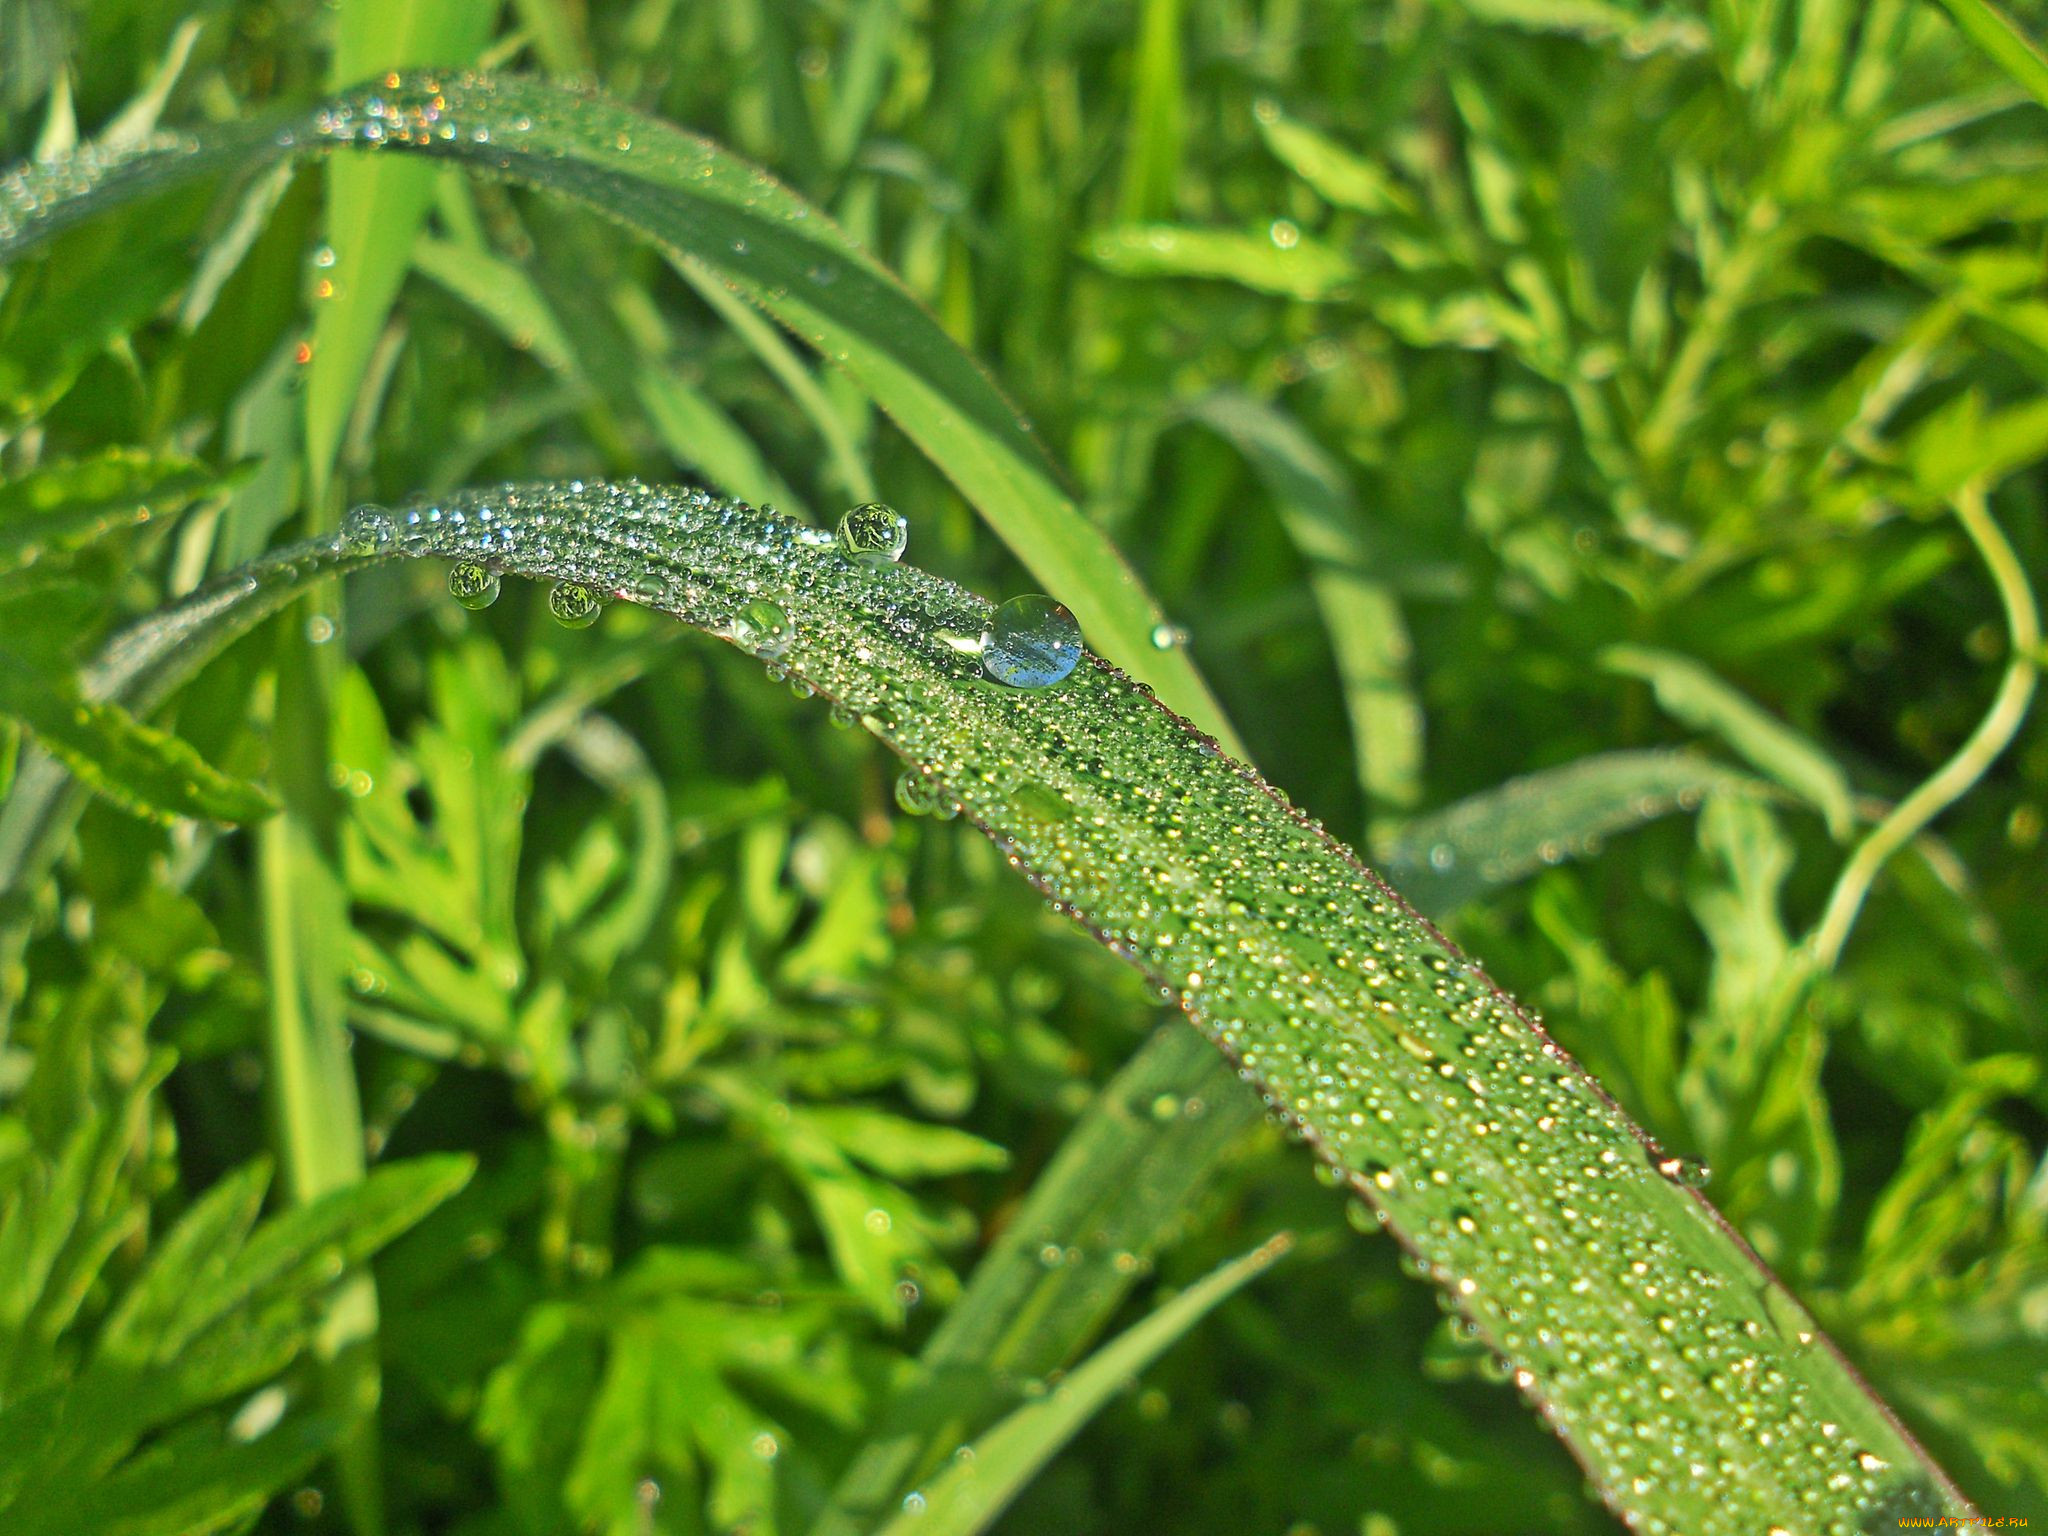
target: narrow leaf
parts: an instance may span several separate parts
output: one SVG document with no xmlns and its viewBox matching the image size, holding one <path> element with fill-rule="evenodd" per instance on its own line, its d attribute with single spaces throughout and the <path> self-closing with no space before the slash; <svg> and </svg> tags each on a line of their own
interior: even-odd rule
<svg viewBox="0 0 2048 1536">
<path fill-rule="evenodd" d="M 1606 838 L 1672 812 L 1693 809 L 1712 793 L 1756 794 L 1765 786 L 1704 756 L 1684 751 L 1654 750 L 1603 753 L 1517 778 L 1379 834 L 1374 848 L 1395 888 L 1426 914 L 1450 913 L 1489 887 L 1517 881 L 1545 866 L 1593 853 Z"/>
<path fill-rule="evenodd" d="M 1278 220 L 1271 231 L 1262 234 L 1166 225 L 1125 226 L 1101 232 L 1087 242 L 1084 253 L 1107 270 L 1126 276 L 1174 276 L 1224 280 L 1258 292 L 1307 300 L 1330 299 L 1349 287 L 1358 275 L 1351 261 L 1337 250 L 1299 232 L 1293 225 Z"/>
<path fill-rule="evenodd" d="M 2048 57 L 2009 14 L 1989 0 L 1941 0 L 1960 30 L 2016 83 L 2037 101 L 2048 107 Z"/>
<path fill-rule="evenodd" d="M 220 474 L 193 460 L 175 455 L 154 455 L 132 448 L 112 448 L 90 459 L 43 465 L 0 488 L 0 572 L 32 562 L 45 549 L 83 542 L 119 526 L 134 526 L 176 513 L 202 497 L 230 488 L 240 477 Z"/>
<path fill-rule="evenodd" d="M 908 1536 L 912 1531 L 938 1536 L 970 1536 L 987 1528 L 1023 1486 L 1107 1400 L 1224 1299 L 1272 1265 L 1292 1247 L 1292 1236 L 1282 1233 L 1179 1293 L 1095 1354 L 1059 1384 L 1058 1390 L 1014 1412 L 973 1445 L 974 1456 L 954 1461 L 919 1498 L 919 1502 L 883 1528 L 883 1536 Z"/>
<path fill-rule="evenodd" d="M 1846 838 L 1855 823 L 1852 793 L 1845 774 L 1817 745 L 1761 708 L 1691 657 L 1643 646 L 1623 645 L 1608 649 L 1601 658 L 1608 671 L 1648 681 L 1662 707 L 1681 722 L 1716 735 L 1759 770 L 1820 811 L 1833 837 Z"/>
<path fill-rule="evenodd" d="M 1614 1103 L 1471 962 L 1420 921 L 1345 849 L 1125 675 L 1088 655 L 1057 687 L 1011 687 L 994 682 L 959 639 L 988 632 L 993 610 L 982 598 L 908 567 L 878 569 L 843 559 L 830 535 L 696 492 L 587 485 L 504 489 L 351 520 L 342 543 L 349 556 L 409 553 L 478 560 L 653 605 L 722 636 L 752 636 L 747 607 L 773 601 L 788 615 L 788 647 L 774 662 L 859 716 L 1057 902 L 1172 996 L 1405 1242 L 1542 1407 L 1617 1512 L 1717 1536 L 1766 1528 L 1790 1508 L 1855 1527 L 1968 1506 L 1817 1333 L 1782 1326 L 1798 1307 Z"/>
<path fill-rule="evenodd" d="M 149 149 L 26 166 L 0 178 L 0 259 L 5 259 L 105 208 L 230 167 L 250 167 L 299 150 L 343 147 L 452 160 L 583 201 L 677 256 L 699 260 L 852 376 L 949 477 L 1029 569 L 1070 607 L 1098 648 L 1154 685 L 1162 701 L 1229 739 L 1223 715 L 1183 650 L 1155 648 L 1150 637 L 1164 618 L 1112 542 L 1080 513 L 1032 430 L 985 373 L 894 278 L 819 212 L 766 174 L 704 139 L 598 97 L 527 80 L 416 75 L 355 90 L 289 122 L 227 127 L 169 139 Z"/>
<path fill-rule="evenodd" d="M 118 705 L 87 700 L 67 675 L 35 668 L 0 648 L 0 714 L 12 715 L 34 732 L 40 742 L 63 758 L 79 781 L 136 814 L 161 820 L 188 817 L 238 825 L 262 819 L 275 811 L 275 803 L 259 788 L 216 769 L 183 739 L 143 723 Z"/>
<path fill-rule="evenodd" d="M 1380 563 L 1372 558 L 1360 511 L 1341 469 L 1297 422 L 1272 405 L 1245 394 L 1224 391 L 1203 398 L 1189 412 L 1235 445 L 1266 485 L 1289 536 L 1308 564 L 1311 585 L 1329 638 L 1351 726 L 1358 779 L 1369 807 L 1410 807 L 1421 795 L 1423 716 L 1408 673 L 1413 647 L 1398 599 L 1391 587 L 1371 574 Z"/>
</svg>

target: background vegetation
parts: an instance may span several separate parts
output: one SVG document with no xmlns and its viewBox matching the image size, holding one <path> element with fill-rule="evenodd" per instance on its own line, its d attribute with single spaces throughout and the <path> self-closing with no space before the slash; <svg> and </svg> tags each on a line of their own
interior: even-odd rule
<svg viewBox="0 0 2048 1536">
<path fill-rule="evenodd" d="M 78 7 L 19 0 L 0 8 L 0 125 L 9 159 L 302 101 L 395 63 L 470 59 L 576 77 L 753 156 L 848 226 L 990 365 L 1171 614 L 1257 763 L 1444 921 L 1664 1143 L 1712 1164 L 1711 1194 L 1989 1514 L 2048 1514 L 2048 1098 L 2037 992 L 2048 957 L 2048 737 L 2032 723 L 1947 816 L 1887 866 L 1823 987 L 1785 1007 L 1798 951 L 1862 833 L 1971 735 L 2009 664 L 2009 606 L 1951 509 L 1982 491 L 2036 585 L 2045 564 L 2048 150 L 2041 108 L 1926 4 L 1285 3 L 665 5 Z M 1098 1092 L 1162 1022 L 1157 1002 L 957 826 L 899 814 L 882 754 L 733 655 L 626 607 L 571 633 L 525 588 L 474 614 L 405 569 L 241 641 L 180 699 L 171 722 L 216 765 L 326 810 L 237 835 L 93 802 L 63 860 L 0 912 L 0 1510 L 29 1530 L 806 1530 L 915 1359 Z M 353 502 L 540 475 L 693 478 L 825 519 L 878 492 L 910 515 L 913 560 L 994 594 L 1031 583 L 898 429 L 718 287 L 565 205 L 457 176 L 332 166 L 124 211 L 7 273 L 0 301 L 0 661 L 28 670 Z M 1109 1403 L 999 1527 L 1020 1531 L 1470 1532 L 1609 1528 L 1562 1449 L 1278 1135 L 1249 1125 L 1193 1187 L 1145 1186 L 1172 1222 L 1156 1245 L 1091 1244 L 1084 1214 L 1035 1248 L 1046 1271 L 1100 1270 L 1112 1329 L 1283 1227 L 1298 1247 Z M 963 1444 L 1003 1405 L 1057 1395 L 1076 1325 L 1027 1311 L 960 1347 L 927 1404 Z M 1244 1110 L 1191 1055 L 1188 1085 L 1120 1111 L 1168 1129 Z M 353 1048 L 325 1064 L 294 1055 L 334 1005 Z M 14 777 L 20 730 L 0 723 L 0 788 Z"/>
</svg>

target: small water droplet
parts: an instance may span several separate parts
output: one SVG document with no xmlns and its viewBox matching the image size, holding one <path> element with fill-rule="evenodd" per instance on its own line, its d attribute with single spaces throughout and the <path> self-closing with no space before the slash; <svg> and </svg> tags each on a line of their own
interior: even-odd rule
<svg viewBox="0 0 2048 1536">
<path fill-rule="evenodd" d="M 851 729 L 859 723 L 860 713 L 858 709 L 849 703 L 843 701 L 834 704 L 830 709 L 828 718 L 833 726 L 842 730 Z"/>
<path fill-rule="evenodd" d="M 1192 636 L 1188 629 L 1180 625 L 1162 621 L 1150 631 L 1150 639 L 1153 646 L 1162 651 L 1185 648 L 1191 643 Z"/>
<path fill-rule="evenodd" d="M 881 502 L 870 502 L 852 508 L 841 517 L 837 531 L 841 549 L 849 558 L 876 565 L 892 564 L 902 556 L 907 544 L 907 520 L 893 508 Z"/>
<path fill-rule="evenodd" d="M 1711 1171 L 1708 1165 L 1699 1159 L 1681 1156 L 1668 1156 L 1657 1159 L 1655 1166 L 1660 1174 L 1676 1183 L 1692 1189 L 1705 1189 L 1711 1180 Z"/>
<path fill-rule="evenodd" d="M 996 609 L 992 623 L 983 638 L 982 660 L 985 670 L 998 681 L 1012 687 L 1035 688 L 1056 685 L 1071 674 L 1081 655 L 1081 635 L 1077 622 L 1066 608 L 1048 596 L 1033 594 L 1010 598 Z"/>
<path fill-rule="evenodd" d="M 455 564 L 449 571 L 447 581 L 449 593 L 461 607 L 475 611 L 487 608 L 496 601 L 500 593 L 500 579 L 498 573 L 478 562 L 465 561 Z"/>
<path fill-rule="evenodd" d="M 573 629 L 587 628 L 596 621 L 601 612 L 602 604 L 592 589 L 578 582 L 562 582 L 555 585 L 549 593 L 548 606 L 551 615 L 564 626 Z"/>
<path fill-rule="evenodd" d="M 735 622 L 735 639 L 760 659 L 771 659 L 781 656 L 788 648 L 794 635 L 788 613 L 779 605 L 765 598 L 758 598 L 748 603 L 740 612 Z"/>
<path fill-rule="evenodd" d="M 937 782 L 922 771 L 912 768 L 904 771 L 897 779 L 894 792 L 897 805 L 909 815 L 936 815 L 944 803 L 944 796 Z"/>
<path fill-rule="evenodd" d="M 343 552 L 349 554 L 366 554 L 380 552 L 391 547 L 396 541 L 396 523 L 390 511 L 381 505 L 365 504 L 351 510 L 343 517 L 340 530 Z"/>
</svg>

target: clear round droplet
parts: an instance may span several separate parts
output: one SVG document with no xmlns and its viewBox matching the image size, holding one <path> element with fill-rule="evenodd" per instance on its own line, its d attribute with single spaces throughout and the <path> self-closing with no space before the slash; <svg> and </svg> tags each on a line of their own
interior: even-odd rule
<svg viewBox="0 0 2048 1536">
<path fill-rule="evenodd" d="M 1014 687 L 1035 688 L 1056 685 L 1072 673 L 1082 651 L 1080 628 L 1069 610 L 1048 596 L 1032 594 L 1016 596 L 999 605 L 983 638 L 981 657 L 985 670 L 999 682 Z"/>
<path fill-rule="evenodd" d="M 389 549 L 396 541 L 396 523 L 390 511 L 381 505 L 363 504 L 344 514 L 340 527 L 340 534 L 343 551 L 349 554 L 370 554 Z"/>
<path fill-rule="evenodd" d="M 907 520 L 893 508 L 881 502 L 871 502 L 854 507 L 841 516 L 837 531 L 841 550 L 851 559 L 878 565 L 893 563 L 901 557 L 907 545 Z"/>
<path fill-rule="evenodd" d="M 907 769 L 897 779 L 894 792 L 897 803 L 906 814 L 921 816 L 938 814 L 946 803 L 942 791 L 934 779 L 917 769 Z"/>
<path fill-rule="evenodd" d="M 787 650 L 794 635 L 788 613 L 780 606 L 767 598 L 752 600 L 741 610 L 735 621 L 735 639 L 761 659 L 772 659 L 781 655 Z"/>
<path fill-rule="evenodd" d="M 602 611 L 602 603 L 591 588 L 576 582 L 562 582 L 555 585 L 549 593 L 548 606 L 551 615 L 564 626 L 573 629 L 587 628 L 596 621 Z"/>
<path fill-rule="evenodd" d="M 835 727 L 843 730 L 850 729 L 858 725 L 860 718 L 860 711 L 852 704 L 842 701 L 833 705 L 829 712 L 830 723 Z"/>
<path fill-rule="evenodd" d="M 459 605 L 473 611 L 488 608 L 500 595 L 500 579 L 498 573 L 479 562 L 464 561 L 456 564 L 449 571 L 447 582 L 449 593 Z"/>
</svg>

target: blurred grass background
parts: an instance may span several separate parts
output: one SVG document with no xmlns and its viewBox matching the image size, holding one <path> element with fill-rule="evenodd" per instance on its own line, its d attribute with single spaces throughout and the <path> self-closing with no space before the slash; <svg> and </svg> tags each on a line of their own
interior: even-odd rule
<svg viewBox="0 0 2048 1536">
<path fill-rule="evenodd" d="M 1446 923 L 1666 1145 L 1712 1165 L 1711 1194 L 1990 1515 L 2048 1514 L 2048 1099 L 2038 995 L 2048 957 L 2048 737 L 2032 722 L 1937 826 L 1890 861 L 1817 997 L 1781 1007 L 1784 977 L 1855 842 L 1972 733 L 2009 661 L 2008 613 L 1952 505 L 1980 493 L 2039 586 L 2048 431 L 2048 120 L 2018 85 L 1921 0 L 1734 0 L 1660 7 L 1581 0 L 917 3 L 149 5 L 0 2 L 0 127 L 9 159 L 297 102 L 386 66 L 469 59 L 578 79 L 753 157 L 846 225 L 995 373 L 1160 600 L 1260 767 Z M 218 764 L 277 784 L 291 809 L 252 838 L 147 825 L 96 801 L 62 864 L 6 914 L 24 946 L 0 981 L 0 1161 L 16 1243 L 77 1179 L 85 1220 L 6 1294 L 11 1388 L 76 1376 L 165 1233 L 262 1156 L 293 1203 L 424 1153 L 474 1153 L 480 1171 L 322 1308 L 281 1401 L 332 1430 L 246 1485 L 226 1521 L 280 1531 L 806 1530 L 913 1360 L 1100 1088 L 1162 1020 L 1139 984 L 1043 908 L 971 832 L 895 814 L 880 753 L 732 656 L 625 607 L 572 635 L 525 589 L 470 615 L 413 572 L 380 572 L 234 648 L 179 701 L 174 722 Z M 361 161 L 161 201 L 74 232 L 0 294 L 0 469 L 21 491 L 84 463 L 177 487 L 184 512 L 37 560 L 112 615 L 140 610 L 355 502 L 542 475 L 694 478 L 826 520 L 877 494 L 910 516 L 912 560 L 998 595 L 1030 583 L 931 464 L 855 390 L 725 293 L 574 208 L 430 168 Z M 1513 1392 L 1275 1133 L 1247 1128 L 1189 1190 L 1159 1188 L 1168 1240 L 1131 1252 L 1050 1234 L 1043 1266 L 1105 1266 L 1129 1318 L 1284 1225 L 1302 1238 L 1281 1269 L 1204 1321 L 1030 1485 L 1001 1531 L 1568 1532 L 1612 1525 Z M 1165 1128 L 1232 1111 L 1193 1065 L 1195 1090 L 1121 1108 Z M 986 1424 L 985 1385 L 939 1384 L 925 1406 Z M 1038 1367 L 991 1386 L 999 1404 L 1057 1389 Z M 1009 1319 L 1016 1353 L 1057 1320 Z"/>
</svg>

